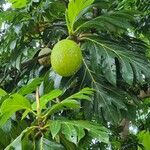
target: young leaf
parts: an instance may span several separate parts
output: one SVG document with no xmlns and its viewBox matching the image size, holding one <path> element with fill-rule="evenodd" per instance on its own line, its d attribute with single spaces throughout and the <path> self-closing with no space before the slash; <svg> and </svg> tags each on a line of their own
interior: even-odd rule
<svg viewBox="0 0 150 150">
<path fill-rule="evenodd" d="M 91 5 L 94 1 L 95 0 L 70 0 L 69 5 L 68 3 L 68 8 L 66 12 L 66 20 L 69 32 L 70 33 L 72 33 L 74 29 L 73 28 L 74 24 L 76 21 L 78 15 L 86 8 Z"/>
<path fill-rule="evenodd" d="M 58 97 L 62 94 L 62 91 L 58 89 L 56 90 L 54 90 L 47 94 L 42 96 L 40 99 L 40 106 L 41 110 L 44 109 L 45 105 L 50 101 L 53 100 Z M 32 105 L 32 109 L 35 110 L 36 110 L 36 103 L 35 101 Z"/>
</svg>

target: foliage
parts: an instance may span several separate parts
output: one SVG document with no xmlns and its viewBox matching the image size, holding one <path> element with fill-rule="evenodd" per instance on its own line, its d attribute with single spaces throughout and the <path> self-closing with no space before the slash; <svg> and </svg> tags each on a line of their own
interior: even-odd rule
<svg viewBox="0 0 150 150">
<path fill-rule="evenodd" d="M 149 92 L 150 73 L 149 69 L 150 65 L 149 52 L 150 52 L 149 1 L 145 0 L 71 0 L 2 0 L 0 3 L 0 85 L 0 135 L 4 135 L 4 139 L 0 138 L 0 149 L 22 148 L 23 149 L 49 149 L 49 145 L 53 149 L 106 149 L 110 147 L 113 149 L 125 149 L 127 145 L 129 149 L 139 149 L 145 147 L 144 132 L 149 133 L 149 120 L 150 116 L 149 109 L 149 98 L 145 98 L 141 100 L 140 93 L 142 91 Z M 39 53 L 43 48 L 48 48 L 53 49 L 54 45 L 62 39 L 69 39 L 74 41 L 80 45 L 82 51 L 83 59 L 82 66 L 78 72 L 70 77 L 62 77 L 55 73 L 50 66 L 43 67 L 38 63 Z M 124 118 L 130 121 L 130 125 L 136 127 L 139 133 L 138 135 L 131 132 L 128 139 L 122 139 L 120 135 L 121 132 L 120 127 L 121 122 Z M 3 8 L 9 4 L 10 8 Z"/>
<path fill-rule="evenodd" d="M 38 102 L 36 103 L 26 98 L 27 95 L 23 96 L 20 94 L 13 94 L 9 95 L 9 97 L 5 99 L 1 106 L 1 116 L 0 123 L 1 127 L 6 123 L 8 119 L 12 119 L 11 116 L 16 112 L 20 110 L 26 110 L 22 117 L 24 118 L 30 111 L 33 118 L 34 118 L 29 127 L 23 130 L 17 138 L 10 144 L 4 149 L 8 150 L 7 149 L 20 147 L 21 149 L 25 149 L 25 147 L 28 147 L 27 142 L 31 143 L 30 139 L 32 136 L 32 146 L 35 147 L 36 139 L 40 139 L 39 148 L 45 147 L 44 144 L 45 138 L 52 139 L 46 141 L 49 146 L 51 142 L 55 144 L 51 147 L 53 148 L 57 147 L 63 149 L 68 146 L 67 142 L 71 142 L 70 144 L 73 149 L 78 146 L 80 140 L 84 138 L 85 135 L 96 139 L 101 142 L 108 143 L 109 141 L 109 135 L 108 137 L 109 132 L 106 128 L 95 123 L 84 121 L 86 120 L 72 120 L 68 121 L 61 118 L 61 111 L 63 110 L 67 111 L 69 108 L 72 112 L 72 109 L 80 109 L 80 103 L 78 99 L 90 100 L 90 96 L 93 92 L 93 90 L 89 88 L 85 88 L 80 91 L 68 97 L 63 100 L 57 100 L 59 95 L 63 94 L 61 90 L 54 90 L 49 93 L 42 96 L 39 100 L 39 107 Z M 26 89 L 30 89 L 30 86 L 27 86 Z M 58 142 L 58 138 L 63 139 Z M 36 100 L 38 101 L 38 97 Z M 59 145 L 62 144 L 63 146 Z M 59 119 L 56 118 L 59 117 Z"/>
</svg>

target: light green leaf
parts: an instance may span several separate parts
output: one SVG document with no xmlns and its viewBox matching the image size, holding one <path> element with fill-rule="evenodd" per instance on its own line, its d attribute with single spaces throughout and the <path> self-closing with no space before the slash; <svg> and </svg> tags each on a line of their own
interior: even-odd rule
<svg viewBox="0 0 150 150">
<path fill-rule="evenodd" d="M 31 93 L 36 90 L 37 86 L 39 86 L 43 80 L 43 78 L 36 78 L 34 79 L 29 83 L 21 88 L 18 93 L 22 95 L 25 95 Z"/>
<path fill-rule="evenodd" d="M 31 108 L 31 106 L 28 100 L 21 95 L 19 94 L 14 94 L 12 95 L 2 103 L 1 110 L 0 124 L 1 126 L 5 124 L 7 120 L 11 117 L 12 114 L 19 110 L 23 109 L 27 110 L 32 111 Z"/>
<path fill-rule="evenodd" d="M 25 110 L 23 114 L 22 115 L 22 116 L 21 120 L 22 120 L 27 116 L 30 111 L 31 110 Z"/>
<path fill-rule="evenodd" d="M 9 22 L 10 22 L 14 19 L 12 18 L 18 13 L 14 11 L 4 11 L 0 13 L 0 27 L 2 23 L 6 21 Z"/>
<path fill-rule="evenodd" d="M 73 32 L 73 28 L 74 24 L 75 23 L 78 16 L 84 9 L 91 5 L 94 1 L 95 0 L 70 0 L 69 5 L 68 3 L 68 8 L 66 12 L 66 20 L 69 32 L 69 33 Z"/>
<path fill-rule="evenodd" d="M 45 105 L 50 101 L 53 100 L 58 97 L 62 94 L 62 91 L 58 89 L 57 89 L 55 90 L 54 90 L 47 94 L 42 96 L 40 99 L 40 106 L 41 110 L 44 109 Z M 35 101 L 32 105 L 32 109 L 35 110 L 36 110 L 36 103 Z"/>
<path fill-rule="evenodd" d="M 4 101 L 1 107 L 1 113 L 3 113 L 8 112 L 14 110 L 12 111 L 16 111 L 22 109 L 26 109 L 31 110 L 31 106 L 29 102 L 26 98 L 19 94 L 14 94 L 12 95 L 7 99 Z"/>
<path fill-rule="evenodd" d="M 53 121 L 53 123 L 52 121 L 50 125 L 50 129 L 52 136 L 53 140 L 55 137 L 59 132 L 61 128 L 61 123 L 58 121 Z"/>
<path fill-rule="evenodd" d="M 138 136 L 139 140 L 142 145 L 144 146 L 144 150 L 149 150 L 150 146 L 150 132 L 145 130 L 144 130 L 142 131 L 138 134 Z M 138 150 L 142 150 L 139 146 Z"/>
<path fill-rule="evenodd" d="M 12 7 L 15 8 L 22 8 L 26 6 L 28 1 L 29 0 L 7 0 L 12 3 Z"/>
<path fill-rule="evenodd" d="M 0 97 L 7 95 L 6 91 L 4 91 L 4 90 L 0 88 Z"/>
</svg>

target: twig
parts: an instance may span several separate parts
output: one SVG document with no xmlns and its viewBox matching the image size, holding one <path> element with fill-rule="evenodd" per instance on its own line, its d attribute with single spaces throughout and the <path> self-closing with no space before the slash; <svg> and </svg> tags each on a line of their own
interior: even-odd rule
<svg viewBox="0 0 150 150">
<path fill-rule="evenodd" d="M 123 127 L 123 129 L 121 133 L 120 134 L 121 138 L 124 140 L 128 137 L 129 133 L 129 125 L 130 121 L 129 120 L 125 118 L 125 119 L 122 120 L 120 124 L 121 127 Z"/>
<path fill-rule="evenodd" d="M 146 92 L 144 90 L 140 90 L 140 92 L 138 96 L 140 99 L 141 97 L 141 99 L 150 97 L 150 88 L 148 88 Z"/>
<path fill-rule="evenodd" d="M 36 93 L 36 99 L 37 109 L 36 107 L 37 112 L 37 116 L 40 117 L 41 112 L 40 107 L 40 103 L 39 94 L 39 90 L 37 86 Z"/>
</svg>

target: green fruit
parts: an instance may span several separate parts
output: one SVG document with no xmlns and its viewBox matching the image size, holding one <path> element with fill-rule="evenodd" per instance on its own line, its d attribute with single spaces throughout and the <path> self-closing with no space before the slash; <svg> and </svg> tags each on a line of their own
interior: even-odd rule
<svg viewBox="0 0 150 150">
<path fill-rule="evenodd" d="M 50 66 L 51 63 L 50 59 L 50 55 L 43 57 L 39 59 L 38 60 L 39 63 L 44 66 Z M 39 55 L 39 57 L 43 55 L 45 55 L 51 52 L 51 49 L 47 48 L 43 48 L 39 53 L 38 57 Z"/>
<path fill-rule="evenodd" d="M 70 76 L 76 73 L 79 69 L 82 63 L 82 55 L 81 50 L 78 44 L 71 40 L 66 40 L 66 39 L 58 42 L 54 47 L 51 54 L 51 64 L 54 71 L 60 75 L 65 77 Z"/>
</svg>

